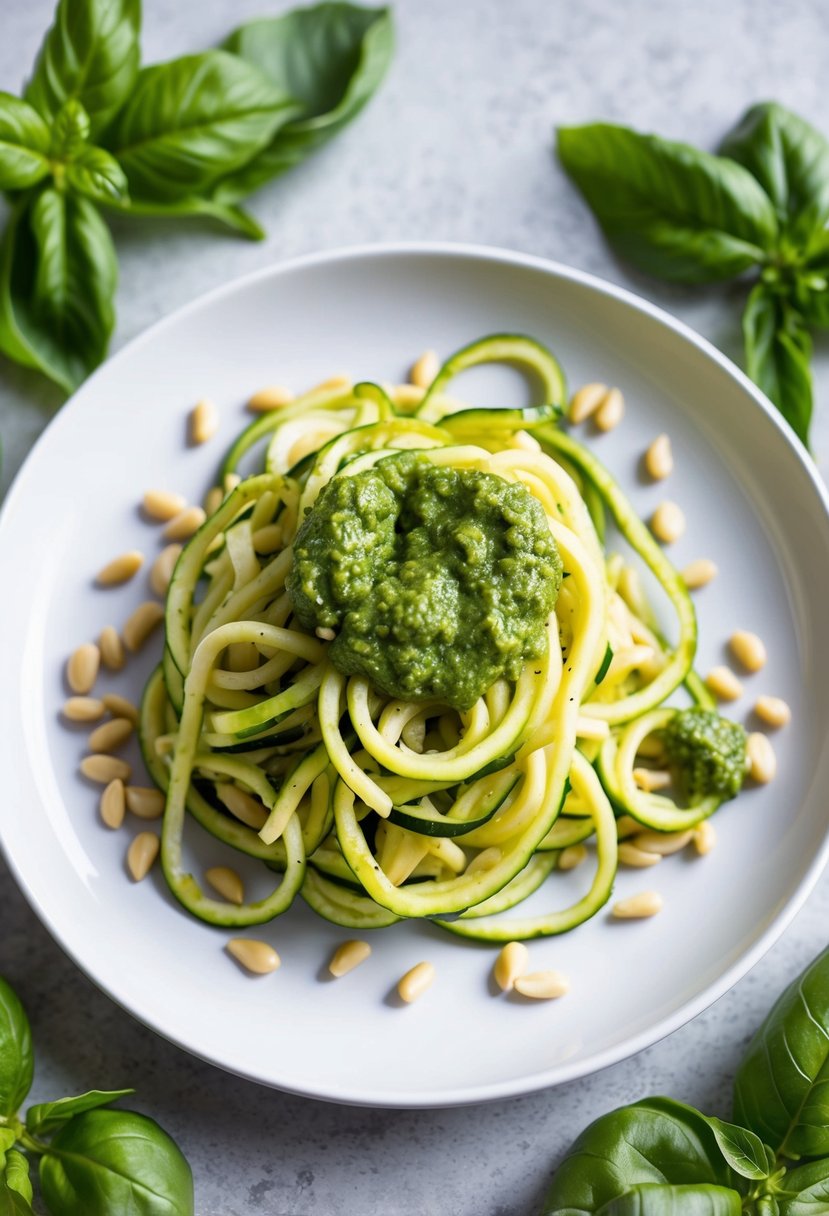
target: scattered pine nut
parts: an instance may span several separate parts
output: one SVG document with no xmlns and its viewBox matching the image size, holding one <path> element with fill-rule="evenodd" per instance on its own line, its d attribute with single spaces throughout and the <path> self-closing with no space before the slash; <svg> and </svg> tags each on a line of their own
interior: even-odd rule
<svg viewBox="0 0 829 1216">
<path fill-rule="evenodd" d="M 80 769 L 83 775 L 94 782 L 106 785 L 117 778 L 123 781 L 129 780 L 132 771 L 129 763 L 117 757 L 107 754 L 96 753 L 85 757 L 81 762 Z"/>
<path fill-rule="evenodd" d="M 646 868 L 658 864 L 661 860 L 660 854 L 653 852 L 648 852 L 638 848 L 635 844 L 629 841 L 621 841 L 618 846 L 617 854 L 619 862 L 634 868 Z"/>
<path fill-rule="evenodd" d="M 742 696 L 743 688 L 739 679 L 728 667 L 721 665 L 712 669 L 705 679 L 706 685 L 718 700 L 733 701 Z"/>
<path fill-rule="evenodd" d="M 411 368 L 409 378 L 412 384 L 427 390 L 435 379 L 440 369 L 440 361 L 437 354 L 434 350 L 425 350 Z"/>
<path fill-rule="evenodd" d="M 322 627 L 320 626 L 315 629 L 316 636 L 325 641 L 332 641 L 336 638 L 336 634 L 335 630 L 329 627 Z"/>
<path fill-rule="evenodd" d="M 214 514 L 217 509 L 221 506 L 225 496 L 222 488 L 218 486 L 214 486 L 206 493 L 204 501 L 204 508 L 205 512 L 208 517 Z"/>
<path fill-rule="evenodd" d="M 140 649 L 151 633 L 164 618 L 164 610 L 163 606 L 154 601 L 145 601 L 136 608 L 123 626 L 122 636 L 124 643 L 129 651 L 134 652 Z"/>
<path fill-rule="evenodd" d="M 126 718 L 136 726 L 139 719 L 139 712 L 136 706 L 127 699 L 117 694 L 110 693 L 102 695 L 102 701 L 107 710 L 115 717 Z"/>
<path fill-rule="evenodd" d="M 150 572 L 150 585 L 153 592 L 163 599 L 166 595 L 175 565 L 182 550 L 182 545 L 173 543 L 165 547 L 154 562 Z"/>
<path fill-rule="evenodd" d="M 162 522 L 167 522 L 174 518 L 185 509 L 187 502 L 183 495 L 165 490 L 149 489 L 143 496 L 142 504 L 145 514 L 155 521 Z"/>
<path fill-rule="evenodd" d="M 608 392 L 608 388 L 605 384 L 595 383 L 590 383 L 581 387 L 572 397 L 569 408 L 569 420 L 576 425 L 584 421 L 596 412 Z"/>
<path fill-rule="evenodd" d="M 106 707 L 103 701 L 95 698 L 79 696 L 72 696 L 64 704 L 62 711 L 64 717 L 73 722 L 90 722 L 98 720 L 103 716 Z"/>
<path fill-rule="evenodd" d="M 675 542 L 685 533 L 686 521 L 683 511 L 676 503 L 666 500 L 659 505 L 653 513 L 650 522 L 651 531 L 657 539 L 664 544 L 670 544 Z"/>
<path fill-rule="evenodd" d="M 432 963 L 423 961 L 411 969 L 398 981 L 397 988 L 398 995 L 405 1003 L 411 1003 L 418 999 L 433 983 L 435 976 L 435 969 Z"/>
<path fill-rule="evenodd" d="M 136 550 L 132 550 L 118 556 L 105 565 L 98 573 L 95 580 L 98 585 L 104 587 L 119 585 L 129 581 L 136 574 L 143 564 L 145 556 Z"/>
<path fill-rule="evenodd" d="M 765 645 L 756 634 L 746 631 L 738 631 L 733 634 L 729 640 L 729 646 L 733 655 L 746 670 L 753 673 L 759 671 L 765 666 L 767 659 L 767 653 Z"/>
<path fill-rule="evenodd" d="M 127 852 L 127 866 L 132 877 L 135 882 L 143 881 L 159 855 L 160 843 L 159 837 L 151 831 L 145 831 L 138 834 L 131 843 Z"/>
<path fill-rule="evenodd" d="M 260 528 L 252 535 L 252 542 L 256 554 L 267 555 L 275 552 L 283 546 L 284 530 L 281 523 L 274 523 Z"/>
<path fill-rule="evenodd" d="M 205 521 L 206 514 L 203 508 L 198 506 L 189 506 L 169 521 L 163 532 L 164 539 L 175 541 L 188 540 L 195 534 Z"/>
<path fill-rule="evenodd" d="M 594 420 L 597 428 L 603 432 L 609 432 L 622 422 L 624 415 L 624 399 L 620 389 L 614 387 L 608 391 L 595 413 Z"/>
<path fill-rule="evenodd" d="M 691 562 L 681 571 L 681 576 L 687 588 L 693 590 L 704 587 L 716 577 L 718 569 L 714 562 L 706 558 L 702 558 Z"/>
<path fill-rule="evenodd" d="M 682 850 L 691 842 L 693 835 L 692 829 L 678 832 L 668 832 L 646 831 L 640 833 L 633 838 L 632 844 L 641 851 L 653 853 L 662 856 L 671 855 Z"/>
<path fill-rule="evenodd" d="M 332 376 L 314 386 L 310 391 L 315 393 L 320 392 L 339 389 L 346 389 L 350 387 L 352 383 L 351 377 L 343 372 Z"/>
<path fill-rule="evenodd" d="M 101 795 L 99 806 L 101 820 L 110 829 L 117 830 L 122 825 L 125 815 L 125 798 L 123 781 L 118 777 L 107 784 Z"/>
<path fill-rule="evenodd" d="M 752 780 L 760 784 L 768 784 L 776 775 L 777 764 L 776 756 L 771 743 L 763 733 L 754 732 L 748 735 L 746 751 L 748 766 L 748 773 Z"/>
<path fill-rule="evenodd" d="M 510 942 L 501 949 L 496 959 L 493 969 L 493 977 L 499 988 L 503 991 L 508 991 L 512 989 L 517 978 L 525 973 L 529 960 L 529 952 L 525 944 L 521 942 Z"/>
<path fill-rule="evenodd" d="M 693 836 L 694 844 L 697 852 L 700 856 L 704 856 L 711 852 L 715 846 L 717 841 L 716 832 L 714 827 L 710 820 L 705 820 L 694 829 Z"/>
<path fill-rule="evenodd" d="M 791 710 L 787 703 L 779 697 L 764 695 L 758 698 L 754 707 L 755 714 L 768 725 L 775 728 L 786 726 L 791 721 Z"/>
<path fill-rule="evenodd" d="M 672 777 L 670 771 L 642 768 L 638 767 L 633 769 L 632 777 L 638 788 L 648 793 L 668 788 L 672 782 Z"/>
<path fill-rule="evenodd" d="M 248 826 L 259 831 L 264 825 L 268 816 L 263 804 L 249 794 L 230 782 L 222 782 L 216 784 L 215 788 L 217 796 L 222 803 L 235 817 Z"/>
<path fill-rule="evenodd" d="M 92 643 L 83 643 L 69 657 L 66 668 L 66 679 L 69 686 L 74 693 L 84 695 L 90 692 L 96 681 L 100 665 L 100 653 L 98 647 Z"/>
<path fill-rule="evenodd" d="M 234 472 L 225 474 L 223 481 L 223 487 L 225 496 L 229 495 L 240 484 L 242 479 L 240 475 Z"/>
<path fill-rule="evenodd" d="M 339 978 L 353 970 L 370 956 L 371 950 L 369 943 L 361 940 L 351 940 L 340 945 L 335 951 L 329 963 L 328 969 L 332 976 Z"/>
<path fill-rule="evenodd" d="M 659 893 L 654 891 L 645 891 L 613 904 L 612 913 L 613 917 L 620 919 L 635 919 L 652 917 L 662 910 L 663 900 Z"/>
<path fill-rule="evenodd" d="M 160 818 L 163 814 L 165 807 L 165 796 L 161 791 L 153 787 L 126 786 L 125 791 L 126 806 L 131 813 L 142 819 L 149 820 Z"/>
<path fill-rule="evenodd" d="M 653 440 L 645 453 L 644 462 L 645 468 L 649 476 L 654 480 L 662 480 L 669 476 L 674 469 L 671 443 L 668 435 L 663 433 Z"/>
<path fill-rule="evenodd" d="M 248 410 L 255 413 L 267 412 L 284 407 L 294 400 L 294 394 L 284 386 L 278 385 L 269 385 L 255 392 L 249 399 L 247 403 Z"/>
<path fill-rule="evenodd" d="M 560 972 L 549 970 L 545 970 L 518 976 L 513 983 L 514 990 L 524 997 L 536 999 L 556 999 L 568 993 L 570 989 L 569 980 Z"/>
<path fill-rule="evenodd" d="M 114 626 L 108 625 L 102 631 L 98 640 L 98 645 L 102 661 L 105 667 L 112 671 L 122 670 L 125 664 L 125 657 L 123 643 L 117 631 Z"/>
<path fill-rule="evenodd" d="M 91 752 L 112 752 L 125 743 L 133 732 L 133 723 L 125 718 L 114 718 L 97 727 L 89 736 L 88 745 Z"/>
<path fill-rule="evenodd" d="M 402 409 L 413 408 L 420 404 L 425 394 L 425 390 L 412 384 L 399 384 L 392 387 L 390 395 L 394 404 Z"/>
<path fill-rule="evenodd" d="M 561 871 L 569 871 L 575 869 L 587 859 L 587 848 L 582 844 L 575 844 L 564 848 L 559 855 L 558 862 L 558 869 Z"/>
<path fill-rule="evenodd" d="M 205 872 L 205 878 L 218 894 L 228 902 L 237 905 L 242 905 L 244 901 L 244 885 L 241 876 L 233 868 L 222 866 L 210 867 Z"/>
<path fill-rule="evenodd" d="M 190 442 L 195 445 L 200 445 L 211 439 L 217 431 L 219 426 L 219 413 L 216 405 L 211 399 L 203 398 L 198 402 L 189 414 L 189 430 Z"/>
<path fill-rule="evenodd" d="M 229 954 L 249 972 L 258 975 L 263 975 L 271 973 L 277 970 L 281 964 L 280 958 L 276 951 L 267 943 L 254 939 L 235 938 L 228 941 L 226 948 Z"/>
</svg>

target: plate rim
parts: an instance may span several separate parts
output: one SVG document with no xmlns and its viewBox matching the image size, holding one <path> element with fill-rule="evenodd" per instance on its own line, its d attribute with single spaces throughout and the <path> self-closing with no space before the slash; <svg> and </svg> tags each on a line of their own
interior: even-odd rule
<svg viewBox="0 0 829 1216">
<path fill-rule="evenodd" d="M 754 942 L 713 980 L 668 1015 L 621 1042 L 570 1064 L 563 1062 L 535 1074 L 474 1086 L 457 1087 L 438 1096 L 406 1091 L 391 1096 L 350 1089 L 334 1093 L 318 1085 L 278 1084 L 237 1068 L 189 1044 L 149 1015 L 140 1014 L 119 999 L 104 976 L 90 969 L 66 941 L 10 853 L 0 829 L 0 851 L 21 893 L 59 948 L 99 990 L 134 1019 L 190 1055 L 248 1081 L 294 1095 L 333 1103 L 387 1109 L 433 1109 L 480 1104 L 528 1094 L 587 1077 L 640 1053 L 696 1018 L 739 982 L 781 938 L 814 889 L 829 860 L 829 830 L 787 902 L 773 916 Z M 777 439 L 790 447 L 824 511 L 825 523 L 829 525 L 829 493 L 809 452 L 765 395 L 732 360 L 690 326 L 638 294 L 601 277 L 545 257 L 485 244 L 442 241 L 394 241 L 354 244 L 309 253 L 274 262 L 223 283 L 171 311 L 133 337 L 103 363 L 65 403 L 45 427 L 15 475 L 0 509 L 0 541 L 30 463 L 36 460 L 47 433 L 60 426 L 78 397 L 122 359 L 182 320 L 260 282 L 328 264 L 408 256 L 459 258 L 538 271 L 550 278 L 577 284 L 600 296 L 612 298 L 677 335 L 736 382 L 776 429 Z"/>
</svg>

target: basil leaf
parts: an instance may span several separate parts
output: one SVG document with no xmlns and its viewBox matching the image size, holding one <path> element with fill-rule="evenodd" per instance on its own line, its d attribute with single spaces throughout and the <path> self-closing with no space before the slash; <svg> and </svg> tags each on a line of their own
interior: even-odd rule
<svg viewBox="0 0 829 1216">
<path fill-rule="evenodd" d="M 821 249 L 795 277 L 792 292 L 794 305 L 806 324 L 829 328 L 829 249 Z"/>
<path fill-rule="evenodd" d="M 0 190 L 25 189 L 45 177 L 49 171 L 48 157 L 50 137 L 48 128 L 36 111 L 24 101 L 5 92 L 0 92 Z"/>
<path fill-rule="evenodd" d="M 781 1216 L 821 1216 L 829 1210 L 829 1160 L 824 1159 L 797 1167 L 787 1172 L 783 1180 L 777 1197 Z"/>
<path fill-rule="evenodd" d="M 112 199 L 105 200 L 108 205 L 125 214 L 150 217 L 203 217 L 215 220 L 253 240 L 263 240 L 266 234 L 257 221 L 240 207 L 220 202 L 200 196 L 191 196 L 167 202 L 158 201 L 152 202 L 130 198 L 117 201 Z"/>
<path fill-rule="evenodd" d="M 89 116 L 84 108 L 76 98 L 70 98 L 61 108 L 56 116 L 52 126 L 51 141 L 51 156 L 61 161 L 70 159 L 79 153 L 89 138 L 91 127 Z"/>
<path fill-rule="evenodd" d="M 93 1110 L 76 1116 L 57 1132 L 40 1161 L 40 1180 L 44 1199 L 55 1216 L 110 1216 L 114 1213 L 129 1212 L 131 1216 L 194 1216 L 193 1182 L 190 1167 L 174 1142 L 153 1120 L 134 1112 L 110 1110 Z"/>
<path fill-rule="evenodd" d="M 4 979 L 0 978 L 0 1115 L 7 1117 L 15 1116 L 31 1087 L 33 1076 L 33 1050 L 30 1026 L 25 1012 L 13 989 Z"/>
<path fill-rule="evenodd" d="M 128 195 L 127 179 L 119 163 L 111 154 L 100 148 L 91 146 L 82 149 L 65 167 L 65 180 L 68 187 L 78 193 L 99 202 L 124 199 Z"/>
<path fill-rule="evenodd" d="M 269 142 L 278 128 L 297 111 L 294 101 L 281 90 L 270 84 L 257 69 L 225 51 L 210 51 L 144 69 L 106 141 L 127 175 L 131 192 L 137 199 L 171 201 L 202 192 L 217 178 L 244 165 Z"/>
<path fill-rule="evenodd" d="M 757 1181 L 767 1179 L 776 1167 L 775 1156 L 759 1137 L 749 1130 L 709 1116 L 708 1122 L 712 1129 L 719 1148 L 728 1164 L 742 1177 Z"/>
<path fill-rule="evenodd" d="M 750 108 L 737 125 L 724 139 L 720 148 L 721 153 L 740 163 L 753 174 L 774 204 L 782 231 L 799 247 L 805 247 L 815 232 L 822 229 L 829 215 L 829 143 L 817 129 L 791 111 L 776 103 L 761 103 Z"/>
<path fill-rule="evenodd" d="M 829 1155 L 829 953 L 827 949 L 783 993 L 752 1040 L 737 1072 L 734 1096 L 734 1118 L 752 1130 L 780 1156 L 792 1157 Z"/>
<path fill-rule="evenodd" d="M 25 91 L 26 100 L 45 118 L 54 119 L 66 101 L 76 98 L 89 115 L 93 137 L 101 133 L 131 94 L 138 71 L 140 55 L 139 38 L 141 15 L 141 0 L 59 0 L 53 25 L 44 39 L 32 78 Z"/>
<path fill-rule="evenodd" d="M 732 1189 L 704 1184 L 676 1186 L 661 1184 L 643 1184 L 632 1188 L 600 1209 L 600 1216 L 741 1216 L 742 1204 L 740 1195 Z"/>
<path fill-rule="evenodd" d="M 114 1091 L 103 1091 L 93 1090 L 75 1097 L 69 1097 L 31 1106 L 26 1113 L 26 1128 L 32 1134 L 38 1136 L 51 1134 L 75 1115 L 107 1105 L 134 1093 L 133 1088 Z"/>
<path fill-rule="evenodd" d="M 33 1211 L 30 1201 L 16 1189 L 11 1187 L 4 1175 L 0 1179 L 0 1216 L 33 1216 Z"/>
<path fill-rule="evenodd" d="M 746 353 L 746 369 L 748 374 L 776 406 L 804 444 L 808 445 L 810 423 L 813 405 L 812 379 L 810 365 L 812 342 L 800 316 L 779 292 L 761 282 L 755 286 L 749 296 L 743 315 L 743 329 Z"/>
<path fill-rule="evenodd" d="M 13 1149 L 7 1153 L 5 1164 L 5 1179 L 7 1187 L 21 1196 L 29 1205 L 32 1201 L 33 1192 L 29 1174 L 29 1162 L 21 1152 Z"/>
<path fill-rule="evenodd" d="M 697 283 L 730 279 L 762 261 L 777 241 L 777 220 L 772 203 L 750 172 L 731 160 L 701 152 L 692 147 L 609 124 L 558 129 L 558 154 L 562 165 L 588 202 L 610 243 L 622 255 L 647 272 L 669 280 Z"/>
<path fill-rule="evenodd" d="M 393 23 L 389 8 L 370 9 L 335 1 L 252 22 L 235 30 L 224 43 L 225 48 L 257 67 L 274 85 L 298 100 L 302 113 L 284 126 L 250 164 L 221 180 L 215 188 L 214 197 L 225 202 L 237 201 L 298 162 L 353 120 L 380 85 L 393 55 Z"/>
</svg>

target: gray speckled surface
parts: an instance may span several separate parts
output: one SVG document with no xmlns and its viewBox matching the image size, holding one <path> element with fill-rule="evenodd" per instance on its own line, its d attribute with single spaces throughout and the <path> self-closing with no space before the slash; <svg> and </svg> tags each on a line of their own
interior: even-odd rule
<svg viewBox="0 0 829 1216">
<path fill-rule="evenodd" d="M 735 356 L 739 349 L 738 318 L 727 288 L 703 293 L 666 288 L 630 273 L 610 256 L 585 209 L 552 161 L 552 124 L 607 116 L 710 147 L 751 101 L 774 96 L 817 122 L 825 117 L 824 84 L 829 68 L 829 10 L 822 0 L 694 0 L 680 7 L 655 0 L 574 0 L 397 0 L 399 54 L 381 96 L 337 142 L 253 200 L 252 208 L 271 235 L 256 246 L 196 224 L 140 223 L 116 226 L 122 270 L 116 347 L 180 304 L 248 270 L 304 251 L 366 241 L 430 238 L 498 244 L 557 258 L 634 288 L 662 304 Z M 827 941 L 829 881 L 823 881 L 780 943 L 738 986 L 694 1022 L 643 1054 L 585 1081 L 522 1099 L 475 1108 L 414 1113 L 336 1107 L 279 1095 L 234 1078 L 190 1058 L 144 1029 L 97 991 L 56 948 L 0 864 L 0 969 L 13 981 L 30 1012 L 39 1049 L 35 1097 L 135 1082 L 141 1108 L 153 1113 L 177 1137 L 194 1167 L 200 1216 L 370 1216 L 490 1216 L 535 1212 L 552 1165 L 575 1131 L 604 1110 L 648 1092 L 666 1092 L 725 1115 L 731 1078 L 745 1039 L 779 990 Z M 145 0 L 145 57 L 150 60 L 208 46 L 245 17 L 289 6 L 260 0 Z M 0 428 L 5 446 L 5 485 L 59 400 L 35 377 L 2 361 L 0 368 Z M 50 18 L 51 0 L 3 0 L 0 87 L 16 88 Z M 825 339 L 815 356 L 819 402 L 829 400 L 829 364 Z M 829 457 L 829 408 L 815 427 L 815 449 L 824 468 Z"/>
</svg>

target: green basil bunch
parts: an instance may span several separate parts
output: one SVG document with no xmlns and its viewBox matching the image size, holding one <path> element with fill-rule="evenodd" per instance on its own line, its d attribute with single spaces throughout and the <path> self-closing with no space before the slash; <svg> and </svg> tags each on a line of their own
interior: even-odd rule
<svg viewBox="0 0 829 1216">
<path fill-rule="evenodd" d="M 818 1216 L 829 1211 L 829 953 L 828 949 L 784 992 L 749 1045 L 734 1082 L 734 1124 L 706 1116 L 691 1107 L 664 1097 L 648 1098 L 602 1116 L 579 1136 L 556 1172 L 543 1209 L 543 1216 L 712 1216 Z"/>
<path fill-rule="evenodd" d="M 724 139 L 716 156 L 687 145 L 603 123 L 557 130 L 559 160 L 590 206 L 616 252 L 652 275 L 676 282 L 699 284 L 754 275 L 742 318 L 747 372 L 781 412 L 800 438 L 807 444 L 812 410 L 811 327 L 829 327 L 829 143 L 811 124 L 774 102 L 754 105 Z"/>
<path fill-rule="evenodd" d="M 393 50 L 390 10 L 363 8 L 337 0 L 253 22 L 231 33 L 222 48 L 140 68 L 140 0 L 59 0 L 54 24 L 46 36 L 23 98 L 0 92 L 0 187 L 9 197 L 12 211 L 0 243 L 0 350 L 15 361 L 43 372 L 69 393 L 103 360 L 114 324 L 118 259 L 100 207 L 127 214 L 210 217 L 252 239 L 263 238 L 263 230 L 239 204 L 247 195 L 304 158 L 353 119 L 380 84 Z"/>
<path fill-rule="evenodd" d="M 33 1216 L 29 1156 L 39 1159 L 40 1190 L 52 1216 L 107 1216 L 128 1212 L 137 1216 L 194 1216 L 193 1182 L 190 1167 L 175 1142 L 151 1119 L 135 1112 L 111 1109 L 110 1104 L 134 1092 L 130 1090 L 97 1091 L 30 1106 L 22 1119 L 18 1112 L 31 1087 L 34 1063 L 31 1031 L 24 1009 L 11 987 L 0 977 L 0 1212 L 5 1216 Z"/>
</svg>

